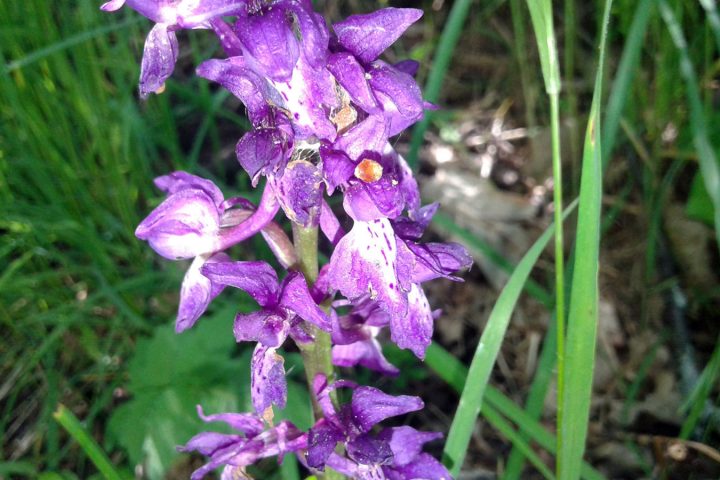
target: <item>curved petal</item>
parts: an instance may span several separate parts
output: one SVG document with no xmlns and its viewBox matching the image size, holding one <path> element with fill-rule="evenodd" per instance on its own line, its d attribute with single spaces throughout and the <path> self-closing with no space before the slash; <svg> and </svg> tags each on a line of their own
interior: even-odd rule
<svg viewBox="0 0 720 480">
<path fill-rule="evenodd" d="M 156 208 L 138 226 L 135 232 L 137 237 L 148 242 L 157 253 L 168 259 L 192 258 L 202 254 L 215 252 L 219 250 L 219 213 L 213 199 L 202 190 L 189 188 L 171 195 Z"/>
<path fill-rule="evenodd" d="M 290 272 L 283 282 L 279 303 L 281 307 L 289 310 L 295 313 L 305 320 L 310 322 L 323 330 L 327 331 L 331 331 L 331 323 L 329 318 L 326 313 L 317 306 L 311 295 L 304 276 L 299 272 Z"/>
<path fill-rule="evenodd" d="M 276 349 L 271 347 L 265 347 L 258 343 L 255 349 L 251 363 L 251 394 L 253 406 L 258 414 L 263 414 L 272 404 L 276 404 L 280 408 L 285 408 L 287 396 L 287 386 L 285 376 L 284 362 L 283 358 L 276 353 Z"/>
<path fill-rule="evenodd" d="M 238 261 L 206 264 L 201 269 L 202 274 L 214 282 L 223 285 L 227 285 L 244 290 L 250 295 L 262 306 L 266 308 L 276 306 L 278 301 L 279 287 L 277 276 L 274 269 L 266 263 L 261 261 Z"/>
<path fill-rule="evenodd" d="M 322 469 L 325 465 L 329 457 L 333 452 L 338 442 L 344 440 L 344 432 L 323 418 L 318 421 L 308 432 L 308 443 L 307 462 L 309 467 L 318 469 Z"/>
<path fill-rule="evenodd" d="M 253 124 L 257 124 L 269 115 L 270 111 L 268 101 L 278 100 L 265 80 L 245 65 L 243 57 L 236 56 L 225 60 L 213 59 L 205 61 L 196 68 L 197 75 L 220 84 L 243 102 L 247 109 L 248 116 Z"/>
<path fill-rule="evenodd" d="M 360 15 L 353 15 L 341 22 L 334 24 L 333 27 L 337 35 L 339 43 L 365 63 L 369 63 L 374 60 L 386 49 L 398 39 L 408 27 L 422 16 L 422 10 L 407 8 L 385 8 L 368 14 Z"/>
<path fill-rule="evenodd" d="M 386 474 L 388 480 L 426 479 L 441 480 L 452 480 L 450 473 L 440 462 L 430 455 L 426 453 L 421 453 L 412 462 L 397 468 L 387 467 L 382 468 Z"/>
<path fill-rule="evenodd" d="M 371 154 L 381 152 L 387 142 L 388 135 L 386 125 L 382 117 L 377 115 L 372 115 L 356 125 L 339 137 L 332 147 L 347 154 L 352 160 L 356 161 L 360 160 L 369 153 Z"/>
<path fill-rule="evenodd" d="M 275 81 L 289 81 L 300 54 L 298 42 L 289 25 L 283 9 L 268 9 L 261 15 L 252 15 L 244 18 L 236 24 L 236 31 L 243 46 L 244 52 L 255 68 L 263 75 Z"/>
<path fill-rule="evenodd" d="M 288 150 L 292 145 L 292 141 L 281 129 L 273 128 L 257 128 L 248 132 L 241 138 L 236 147 L 237 158 L 241 165 L 251 177 L 253 186 L 257 185 L 260 175 L 276 174 L 281 175 L 286 163 Z"/>
<path fill-rule="evenodd" d="M 456 281 L 463 281 L 460 277 L 453 275 L 454 272 L 468 268 L 472 265 L 473 261 L 472 257 L 462 245 L 453 242 L 445 243 L 435 243 L 419 244 L 412 242 L 406 242 L 407 245 L 416 257 L 412 274 L 412 282 L 419 283 L 441 277 Z"/>
<path fill-rule="evenodd" d="M 207 308 L 210 302 L 222 292 L 225 286 L 214 283 L 200 272 L 202 265 L 206 263 L 226 262 L 231 260 L 226 254 L 221 252 L 212 256 L 208 259 L 202 256 L 196 257 L 186 273 L 181 286 L 178 314 L 176 320 L 175 329 L 176 333 L 180 333 L 192 327 Z"/>
<path fill-rule="evenodd" d="M 364 433 L 371 430 L 373 426 L 388 418 L 419 410 L 423 408 L 424 404 L 419 397 L 400 395 L 402 396 L 394 396 L 388 395 L 376 388 L 365 386 L 361 386 L 354 390 L 351 403 L 354 420 Z"/>
<path fill-rule="evenodd" d="M 371 299 L 376 300 L 379 306 L 394 317 L 404 317 L 407 313 L 407 295 L 401 288 L 405 280 L 396 267 L 396 263 L 398 256 L 396 238 L 387 219 L 380 219 L 370 222 L 356 221 L 351 231 L 341 239 L 331 257 L 328 272 L 328 280 L 331 288 L 338 290 L 347 298 L 354 301 L 369 295 Z"/>
<path fill-rule="evenodd" d="M 220 189 L 211 181 L 184 171 L 176 171 L 169 174 L 154 178 L 154 184 L 161 190 L 171 195 L 185 189 L 192 188 L 200 189 L 212 198 L 218 208 L 220 208 L 224 201 L 224 197 Z"/>
<path fill-rule="evenodd" d="M 278 347 L 283 343 L 287 336 L 289 331 L 289 325 L 284 318 L 274 312 L 266 310 L 246 314 L 240 313 L 236 315 L 233 326 L 233 332 L 238 342 L 249 341 L 256 341 L 267 347 Z"/>
<path fill-rule="evenodd" d="M 387 361 L 383 354 L 379 342 L 372 336 L 367 339 L 346 345 L 341 345 L 335 344 L 332 348 L 332 360 L 334 365 L 344 367 L 350 367 L 359 365 L 388 376 L 396 376 L 400 373 L 399 369 Z"/>
<path fill-rule="evenodd" d="M 421 454 L 424 444 L 434 440 L 440 439 L 444 436 L 439 432 L 422 432 L 408 426 L 402 426 L 384 430 L 380 435 L 382 438 L 389 438 L 389 443 L 394 455 L 394 465 L 399 466 L 406 465 L 415 460 L 416 457 Z"/>
<path fill-rule="evenodd" d="M 327 68 L 333 75 L 337 81 L 347 92 L 354 103 L 368 113 L 377 113 L 380 111 L 378 102 L 374 95 L 366 77 L 365 69 L 359 64 L 354 56 L 346 52 L 340 52 L 328 56 Z"/>
<path fill-rule="evenodd" d="M 150 93 L 161 92 L 164 88 L 165 81 L 172 75 L 177 60 L 178 52 L 178 42 L 174 31 L 169 30 L 168 26 L 159 22 L 153 28 L 148 35 L 145 43 L 141 67 L 139 87 L 141 97 L 146 98 Z"/>
<path fill-rule="evenodd" d="M 405 349 L 410 349 L 419 359 L 424 359 L 426 347 L 430 344 L 433 331 L 434 316 L 426 297 L 422 289 L 419 285 L 413 283 L 407 297 L 409 307 L 406 315 L 398 316 L 392 316 L 390 321 L 391 335 L 392 341 L 399 347 Z"/>
<path fill-rule="evenodd" d="M 197 412 L 199 417 L 205 422 L 224 422 L 232 428 L 245 434 L 249 437 L 254 437 L 263 431 L 264 426 L 263 422 L 258 416 L 245 413 L 225 413 L 205 415 L 201 406 L 197 404 Z"/>
<path fill-rule="evenodd" d="M 318 225 L 323 190 L 321 173 L 316 166 L 306 160 L 296 160 L 289 163 L 281 176 L 273 176 L 268 179 L 272 184 L 278 200 L 286 215 L 291 221 L 306 228 L 314 227 Z"/>
</svg>

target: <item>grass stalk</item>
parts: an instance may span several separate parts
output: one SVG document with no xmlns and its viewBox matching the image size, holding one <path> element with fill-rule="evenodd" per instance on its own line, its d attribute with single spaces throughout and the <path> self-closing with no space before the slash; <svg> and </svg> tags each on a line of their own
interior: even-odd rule
<svg viewBox="0 0 720 480">
<path fill-rule="evenodd" d="M 64 405 L 60 404 L 57 409 L 52 415 L 55 419 L 79 445 L 106 480 L 122 480 L 121 476 L 115 469 L 107 456 L 85 429 L 78 420 Z"/>
<path fill-rule="evenodd" d="M 484 396 L 494 364 L 515 306 L 532 269 L 540 255 L 552 237 L 555 230 L 549 227 L 533 245 L 521 260 L 505 286 L 493 308 L 474 355 L 452 424 L 449 431 L 443 454 L 443 460 L 453 476 L 457 476 L 462 465 L 477 417 L 481 409 Z M 560 219 L 564 219 L 574 208 L 576 204 L 572 203 Z"/>
<path fill-rule="evenodd" d="M 599 49 L 599 58 L 592 103 L 584 146 L 576 245 L 568 315 L 566 361 L 562 366 L 565 385 L 559 400 L 563 413 L 558 432 L 559 441 L 556 462 L 557 475 L 560 480 L 580 478 L 587 433 L 594 366 L 598 315 L 598 277 L 602 190 L 601 129 L 600 105 L 602 98 L 602 84 L 605 59 L 605 46 L 612 0 L 606 0 Z"/>
<path fill-rule="evenodd" d="M 553 22 L 552 4 L 550 0 L 528 0 L 528 4 L 538 49 L 546 91 L 550 100 L 552 152 L 553 178 L 553 201 L 555 224 L 554 239 L 555 265 L 555 304 L 556 316 L 559 320 L 556 327 L 558 375 L 557 384 L 558 398 L 562 397 L 564 391 L 565 329 L 564 324 L 565 312 L 564 289 L 564 249 L 562 221 L 560 219 L 562 212 L 562 171 L 560 137 L 559 96 L 561 85 L 558 55 Z M 563 412 L 562 403 L 559 401 L 557 411 L 557 424 L 561 425 Z M 558 428 L 558 450 L 562 440 L 562 432 Z"/>
</svg>

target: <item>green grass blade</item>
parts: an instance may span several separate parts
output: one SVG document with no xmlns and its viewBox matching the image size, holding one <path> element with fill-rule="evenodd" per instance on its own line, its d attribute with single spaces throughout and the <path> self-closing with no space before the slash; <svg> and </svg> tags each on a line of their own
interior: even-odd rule
<svg viewBox="0 0 720 480">
<path fill-rule="evenodd" d="M 705 10 L 707 15 L 707 19 L 712 30 L 714 35 L 717 49 L 717 53 L 720 54 L 720 16 L 718 13 L 716 0 L 699 0 L 701 4 Z"/>
<path fill-rule="evenodd" d="M 602 130 L 602 153 L 603 169 L 606 168 L 615 145 L 622 115 L 631 91 L 631 86 L 636 74 L 640 56 L 650 18 L 655 9 L 656 0 L 640 0 L 634 13 L 632 23 L 626 39 L 620 61 L 609 95 Z"/>
<path fill-rule="evenodd" d="M 472 0 L 457 0 L 453 4 L 446 24 L 440 38 L 430 74 L 424 90 L 424 98 L 430 102 L 437 102 L 453 53 L 461 34 Z M 426 111 L 423 119 L 414 128 L 411 136 L 409 153 L 406 160 L 413 169 L 417 166 L 418 153 L 431 118 L 431 113 Z"/>
<path fill-rule="evenodd" d="M 484 416 L 489 409 L 496 411 L 516 423 L 527 436 L 550 453 L 555 453 L 556 443 L 555 436 L 548 432 L 534 419 L 530 417 L 510 399 L 489 384 L 486 393 L 486 401 L 482 406 L 481 411 Z M 468 373 L 468 368 L 464 365 L 454 356 L 436 343 L 431 343 L 426 352 L 426 364 L 444 381 L 460 394 L 463 390 Z M 601 474 L 588 465 L 584 463 L 582 477 L 588 480 L 599 480 L 604 478 Z M 489 419 L 489 423 L 494 423 Z"/>
<path fill-rule="evenodd" d="M 537 43 L 546 90 L 549 95 L 551 95 L 559 93 L 561 84 L 560 79 L 559 66 L 552 15 L 552 4 L 550 0 L 528 0 L 527 3 L 530 13 Z"/>
<path fill-rule="evenodd" d="M 690 125 L 693 137 L 693 142 L 697 151 L 700 168 L 705 186 L 714 207 L 714 220 L 716 240 L 720 251 L 720 164 L 708 137 L 708 128 L 698 85 L 698 79 L 689 55 L 688 47 L 681 28 L 672 10 L 665 0 L 661 0 L 659 4 L 661 13 L 681 58 L 680 72 L 685 81 L 690 114 Z"/>
<path fill-rule="evenodd" d="M 598 307 L 598 276 L 602 186 L 600 105 L 602 98 L 602 82 L 608 24 L 612 0 L 606 0 L 601 33 L 599 59 L 592 104 L 584 146 L 576 245 L 569 306 L 566 353 L 563 375 L 565 380 L 563 395 L 559 399 L 559 408 L 564 412 L 558 430 L 562 441 L 559 445 L 557 460 L 557 475 L 559 479 L 579 479 L 587 434 L 595 355 Z"/>
<path fill-rule="evenodd" d="M 540 458 L 529 446 L 519 433 L 496 411 L 492 408 L 486 408 L 483 412 L 484 417 L 504 436 L 513 443 L 513 445 L 521 451 L 528 459 L 535 468 L 547 479 L 554 479 L 554 473 L 543 462 Z"/>
<path fill-rule="evenodd" d="M 499 297 L 491 313 L 476 350 L 462 394 L 448 436 L 444 451 L 444 459 L 452 474 L 456 476 L 461 468 L 476 419 L 482 405 L 483 398 L 489 378 L 515 306 L 532 269 L 553 234 L 551 225 L 527 252 L 514 271 Z M 575 202 L 564 213 L 565 217 L 575 208 Z"/>
<path fill-rule="evenodd" d="M 692 393 L 685 403 L 684 408 L 689 410 L 686 420 L 684 421 L 681 429 L 680 438 L 684 439 L 688 439 L 695 429 L 700 419 L 706 408 L 706 403 L 720 374 L 720 340 L 719 338 L 710 360 L 703 371 Z"/>
<path fill-rule="evenodd" d="M 64 405 L 60 404 L 53 415 L 56 420 L 80 446 L 100 472 L 106 480 L 122 480 L 122 478 L 116 470 L 107 456 L 85 429 L 78 420 Z"/>
<path fill-rule="evenodd" d="M 6 74 L 31 64 L 49 56 L 97 37 L 103 36 L 111 32 L 123 29 L 144 20 L 141 16 L 116 23 L 115 23 L 76 34 L 59 42 L 55 42 L 48 46 L 29 53 L 21 58 L 7 63 L 4 67 L 4 73 Z"/>
<path fill-rule="evenodd" d="M 564 245 L 561 215 L 562 209 L 562 169 L 560 143 L 559 93 L 561 88 L 558 55 L 553 22 L 552 4 L 550 0 L 528 0 L 528 5 L 538 48 L 545 85 L 550 101 L 552 150 L 553 188 L 554 223 L 555 283 L 555 308 L 557 317 L 562 320 L 556 324 L 556 343 L 558 368 L 557 383 L 558 397 L 562 396 L 564 389 L 564 365 L 565 327 Z M 557 417 L 558 425 L 562 420 L 562 404 L 558 402 Z M 562 442 L 561 432 L 559 431 L 558 442 Z"/>
</svg>

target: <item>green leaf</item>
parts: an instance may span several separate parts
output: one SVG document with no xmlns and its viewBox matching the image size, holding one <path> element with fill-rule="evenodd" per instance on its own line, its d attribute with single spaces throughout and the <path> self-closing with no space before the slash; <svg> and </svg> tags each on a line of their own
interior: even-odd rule
<svg viewBox="0 0 720 480">
<path fill-rule="evenodd" d="M 708 193 L 702 178 L 702 173 L 698 172 L 694 178 L 691 187 L 686 207 L 686 212 L 689 218 L 705 223 L 710 226 L 713 226 L 714 218 L 714 209 L 711 197 Z"/>
<path fill-rule="evenodd" d="M 194 435 L 207 428 L 197 416 L 196 405 L 201 404 L 207 412 L 240 411 L 242 405 L 240 393 L 248 390 L 244 386 L 249 384 L 249 366 L 250 349 L 246 349 L 239 358 L 230 358 L 236 344 L 230 327 L 237 307 L 227 306 L 211 316 L 202 318 L 194 328 L 181 334 L 175 334 L 171 325 L 158 327 L 152 337 L 138 341 L 136 353 L 129 365 L 131 400 L 117 409 L 109 420 L 108 435 L 127 450 L 132 464 L 144 464 L 149 479 L 160 479 L 179 456 L 175 446 L 185 443 Z"/>
<path fill-rule="evenodd" d="M 602 143 L 600 106 L 602 98 L 602 84 L 605 56 L 605 47 L 612 0 L 606 0 L 603 18 L 599 58 L 592 103 L 586 134 L 583 155 L 574 268 L 569 304 L 565 362 L 563 367 L 564 389 L 557 408 L 563 412 L 559 424 L 557 466 L 557 475 L 560 480 L 580 478 L 587 434 L 594 367 L 598 314 L 598 277 L 602 187 Z"/>
<path fill-rule="evenodd" d="M 554 233 L 552 224 L 526 253 L 511 276 L 494 306 L 477 347 L 448 436 L 444 451 L 445 462 L 453 475 L 457 476 L 462 466 L 477 416 L 481 409 L 483 399 L 495 361 L 509 323 L 513 310 L 533 267 Z M 565 218 L 575 207 L 576 203 L 572 203 L 563 214 Z"/>
</svg>

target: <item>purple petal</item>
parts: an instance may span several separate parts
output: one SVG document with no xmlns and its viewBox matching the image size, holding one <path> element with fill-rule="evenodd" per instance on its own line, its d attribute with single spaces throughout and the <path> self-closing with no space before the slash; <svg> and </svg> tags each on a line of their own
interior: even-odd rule
<svg viewBox="0 0 720 480">
<path fill-rule="evenodd" d="M 261 15 L 248 16 L 237 23 L 236 27 L 238 36 L 243 45 L 245 54 L 259 73 L 275 81 L 289 81 L 299 56 L 299 48 L 298 43 L 288 23 L 285 13 L 282 9 L 269 9 Z"/>
<path fill-rule="evenodd" d="M 333 25 L 338 38 L 339 43 L 365 63 L 369 63 L 374 60 L 386 49 L 399 38 L 408 27 L 422 16 L 422 10 L 406 8 L 385 8 L 369 14 L 351 16 L 343 21 Z"/>
<path fill-rule="evenodd" d="M 240 443 L 246 441 L 239 435 L 230 435 L 213 432 L 203 432 L 192 437 L 183 447 L 178 447 L 178 451 L 185 452 L 197 451 L 203 455 L 210 456 L 220 449 L 226 448 L 231 445 Z"/>
<path fill-rule="evenodd" d="M 170 195 L 186 189 L 192 188 L 199 189 L 203 191 L 212 198 L 218 208 L 220 208 L 224 201 L 224 197 L 220 189 L 211 181 L 195 175 L 182 171 L 176 171 L 167 175 L 161 176 L 154 179 L 154 184 L 161 190 Z"/>
<path fill-rule="evenodd" d="M 206 27 L 210 26 L 211 21 L 226 16 L 234 16 L 243 12 L 247 7 L 247 0 L 204 0 L 197 2 L 180 2 L 177 11 L 177 24 L 184 28 L 191 28 Z"/>
<path fill-rule="evenodd" d="M 420 286 L 413 283 L 407 297 L 409 308 L 406 315 L 398 315 L 391 317 L 390 327 L 392 341 L 399 347 L 405 349 L 410 349 L 419 359 L 424 359 L 426 347 L 430 344 L 433 330 L 434 317 L 424 292 Z"/>
<path fill-rule="evenodd" d="M 396 264 L 398 250 L 395 236 L 388 220 L 380 219 L 370 222 L 356 221 L 351 231 L 341 239 L 332 255 L 328 272 L 328 280 L 331 287 L 339 291 L 347 298 L 354 301 L 369 295 L 386 311 L 394 316 L 404 317 L 407 312 L 407 300 L 405 292 L 401 291 L 401 286 L 407 280 L 398 276 Z"/>
<path fill-rule="evenodd" d="M 327 110 L 337 106 L 338 101 L 335 94 L 335 82 L 327 69 L 314 70 L 308 63 L 304 56 L 301 56 L 297 62 L 290 78 L 283 81 L 273 81 L 272 84 L 284 101 L 282 107 L 291 114 L 296 136 L 300 139 L 318 138 L 323 140 L 334 141 L 337 133 L 334 125 L 328 117 Z"/>
<path fill-rule="evenodd" d="M 174 69 L 178 54 L 178 43 L 177 38 L 174 32 L 169 30 L 165 24 L 158 23 L 153 28 L 148 35 L 145 43 L 142 61 L 139 88 L 141 96 L 145 98 L 151 93 L 162 91 L 166 80 L 170 77 Z"/>
<path fill-rule="evenodd" d="M 382 438 L 390 438 L 389 442 L 394 456 L 394 466 L 400 466 L 405 465 L 415 460 L 416 457 L 421 454 L 424 444 L 431 441 L 443 438 L 442 432 L 422 432 L 408 426 L 402 426 L 384 430 L 381 434 Z"/>
<path fill-rule="evenodd" d="M 394 64 L 394 68 L 413 77 L 415 77 L 420 66 L 419 62 L 410 59 L 406 59 Z"/>
<path fill-rule="evenodd" d="M 405 200 L 406 206 L 410 214 L 410 218 L 414 218 L 420 208 L 421 200 L 418 185 L 411 169 L 403 157 L 396 152 L 388 142 L 384 153 L 385 157 L 391 157 L 394 161 L 399 171 L 400 180 L 399 186 Z"/>
<path fill-rule="evenodd" d="M 379 152 L 383 150 L 388 138 L 387 130 L 387 126 L 382 118 L 377 115 L 372 115 L 356 125 L 338 138 L 333 147 L 344 152 L 354 161 L 358 161 L 369 153 L 371 154 Z"/>
<path fill-rule="evenodd" d="M 239 39 L 235 33 L 232 27 L 221 18 L 215 18 L 209 23 L 216 34 L 225 52 L 228 57 L 234 57 L 242 55 L 242 45 Z M 205 76 L 199 73 L 197 74 L 201 76 Z"/>
<path fill-rule="evenodd" d="M 384 464 L 391 460 L 393 453 L 388 443 L 369 434 L 363 434 L 348 442 L 346 446 L 349 457 L 355 460 L 359 463 L 366 465 Z"/>
<path fill-rule="evenodd" d="M 289 163 L 281 176 L 276 176 L 269 178 L 281 206 L 289 219 L 305 228 L 315 227 L 318 223 L 322 198 L 322 175 L 316 166 L 306 160 L 297 160 Z"/>
<path fill-rule="evenodd" d="M 249 437 L 253 437 L 262 432 L 264 427 L 263 422 L 260 418 L 252 414 L 240 413 L 225 413 L 205 415 L 201 406 L 198 404 L 197 409 L 198 416 L 205 422 L 224 422 L 232 428 L 245 434 Z"/>
<path fill-rule="evenodd" d="M 289 329 L 289 325 L 286 320 L 275 312 L 266 310 L 246 314 L 240 313 L 236 315 L 233 326 L 233 332 L 238 342 L 247 341 L 257 341 L 267 347 L 279 347 L 285 340 L 288 334 Z"/>
<path fill-rule="evenodd" d="M 374 337 L 370 337 L 365 340 L 346 345 L 335 344 L 332 348 L 332 360 L 334 365 L 344 367 L 350 367 L 360 365 L 364 367 L 388 376 L 397 376 L 399 373 L 399 369 L 387 361 L 383 354 L 379 343 Z"/>
<path fill-rule="evenodd" d="M 189 188 L 171 195 L 146 217 L 138 226 L 135 232 L 137 237 L 148 242 L 157 253 L 168 259 L 192 258 L 205 253 L 210 253 L 220 250 L 219 241 L 219 214 L 214 200 L 202 190 Z"/>
<path fill-rule="evenodd" d="M 323 198 L 321 206 L 320 220 L 319 221 L 322 232 L 334 246 L 336 245 L 345 233 L 331 208 Z"/>
<path fill-rule="evenodd" d="M 119 9 L 124 5 L 126 0 L 112 0 L 105 2 L 100 8 L 101 10 L 109 12 L 118 10 Z"/>
<path fill-rule="evenodd" d="M 397 181 L 390 175 L 384 175 L 379 180 L 369 183 L 362 181 L 354 182 L 345 192 L 343 203 L 346 212 L 356 221 L 370 221 L 385 218 L 394 218 L 400 215 L 404 209 L 405 203 L 402 192 L 397 186 Z"/>
<path fill-rule="evenodd" d="M 343 152 L 321 147 L 320 154 L 322 161 L 323 175 L 326 181 L 328 194 L 331 195 L 337 187 L 346 183 L 353 175 L 355 168 L 355 163 L 346 155 Z"/>
<path fill-rule="evenodd" d="M 430 455 L 426 453 L 421 453 L 410 463 L 397 468 L 387 467 L 383 468 L 388 480 L 426 479 L 441 480 L 453 480 L 447 469 L 438 461 Z"/>
<path fill-rule="evenodd" d="M 181 288 L 179 306 L 175 329 L 177 334 L 192 327 L 207 308 L 210 302 L 222 292 L 225 286 L 214 283 L 206 277 L 202 275 L 200 271 L 203 264 L 207 263 L 224 262 L 230 261 L 230 259 L 226 254 L 221 252 L 212 256 L 207 260 L 202 256 L 196 257 L 184 276 Z"/>
<path fill-rule="evenodd" d="M 285 164 L 287 151 L 292 147 L 292 142 L 281 129 L 274 128 L 257 128 L 248 132 L 241 138 L 236 147 L 237 158 L 241 165 L 251 177 L 253 186 L 256 186 L 260 175 L 281 174 Z"/>
<path fill-rule="evenodd" d="M 274 269 L 265 262 L 257 261 L 238 261 L 236 262 L 229 262 L 206 264 L 202 267 L 201 272 L 212 281 L 219 284 L 231 286 L 244 290 L 249 294 L 264 308 L 277 306 L 279 290 L 279 283 Z"/>
<path fill-rule="evenodd" d="M 334 425 L 330 423 L 325 419 L 320 419 L 310 430 L 308 434 L 308 443 L 307 462 L 309 467 L 318 469 L 322 469 L 331 453 L 333 452 L 338 442 L 344 440 L 344 433 Z"/>
<path fill-rule="evenodd" d="M 407 245 L 416 256 L 416 260 L 412 275 L 412 282 L 419 283 L 442 277 L 456 281 L 463 281 L 460 277 L 452 275 L 454 272 L 468 268 L 472 265 L 473 261 L 472 257 L 463 246 L 457 243 L 435 243 L 419 244 L 412 242 L 407 242 Z"/>
<path fill-rule="evenodd" d="M 398 237 L 405 240 L 419 241 L 430 223 L 440 204 L 436 202 L 420 208 L 413 214 L 411 218 L 403 217 L 399 217 L 392 221 L 392 225 L 395 232 Z"/>
<path fill-rule="evenodd" d="M 226 228 L 222 228 L 220 232 L 220 250 L 224 250 L 250 237 L 263 229 L 272 222 L 274 217 L 280 208 L 273 190 L 267 185 L 263 192 L 260 203 L 255 211 L 251 215 L 241 222 Z"/>
<path fill-rule="evenodd" d="M 247 67 L 242 57 L 234 57 L 224 60 L 212 59 L 204 62 L 196 69 L 197 75 L 220 84 L 243 102 L 247 109 L 248 116 L 252 123 L 256 124 L 269 115 L 268 100 L 272 100 L 274 95 L 264 79 Z"/>
<path fill-rule="evenodd" d="M 298 25 L 301 37 L 300 41 L 302 46 L 305 57 L 313 68 L 319 69 L 324 67 L 328 49 L 329 39 L 329 32 L 325 23 L 324 17 L 313 12 L 312 7 L 307 5 L 303 6 L 291 1 L 286 8 L 294 15 Z"/>
<path fill-rule="evenodd" d="M 375 425 L 388 418 L 414 411 L 421 410 L 424 406 L 422 401 L 419 397 L 409 396 L 391 396 L 373 387 L 361 386 L 354 390 L 351 403 L 354 420 L 364 433 L 370 431 Z"/>
<path fill-rule="evenodd" d="M 423 114 L 423 101 L 420 89 L 413 77 L 383 62 L 378 61 L 374 67 L 368 72 L 370 77 L 369 82 L 374 91 L 383 93 L 389 97 L 396 106 L 399 113 L 404 117 L 414 122 L 422 118 Z"/>
<path fill-rule="evenodd" d="M 255 349 L 251 363 L 251 395 L 254 408 L 258 414 L 263 414 L 274 402 L 280 409 L 285 408 L 287 396 L 287 386 L 285 376 L 284 363 L 283 358 L 276 353 L 276 349 L 271 347 L 265 347 L 258 343 Z"/>
<path fill-rule="evenodd" d="M 379 112 L 379 105 L 368 83 L 365 70 L 357 61 L 354 56 L 346 52 L 339 52 L 341 53 L 332 54 L 328 59 L 327 69 L 331 72 L 337 81 L 347 92 L 354 103 L 368 113 L 375 113 Z"/>
<path fill-rule="evenodd" d="M 326 313 L 317 306 L 311 295 L 304 277 L 300 272 L 291 272 L 284 280 L 279 302 L 281 307 L 289 310 L 295 313 L 305 320 L 310 322 L 323 330 L 327 331 L 331 331 L 331 323 L 329 318 Z"/>
</svg>

